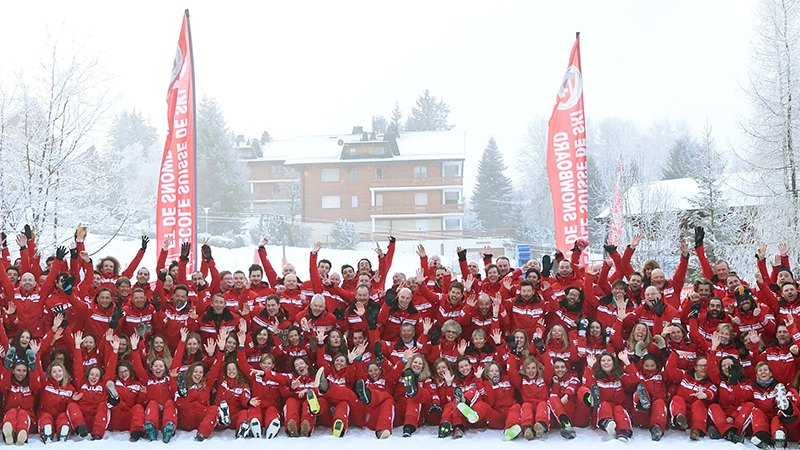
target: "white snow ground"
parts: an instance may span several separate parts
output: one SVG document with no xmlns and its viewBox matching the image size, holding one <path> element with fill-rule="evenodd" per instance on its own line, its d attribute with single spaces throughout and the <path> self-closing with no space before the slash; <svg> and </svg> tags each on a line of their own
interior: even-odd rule
<svg viewBox="0 0 800 450">
<path fill-rule="evenodd" d="M 756 449 L 749 441 L 742 445 L 735 445 L 724 440 L 714 441 L 707 439 L 695 442 L 689 440 L 688 433 L 669 430 L 660 442 L 651 442 L 648 430 L 634 430 L 634 437 L 626 443 L 612 439 L 605 433 L 595 429 L 577 429 L 577 437 L 569 441 L 562 439 L 556 430 L 551 431 L 541 440 L 527 441 L 521 437 L 512 442 L 501 442 L 502 430 L 468 430 L 463 439 L 438 439 L 436 427 L 426 426 L 419 430 L 410 438 L 402 438 L 402 428 L 394 428 L 392 436 L 385 440 L 376 439 L 373 431 L 366 429 L 351 428 L 343 438 L 332 437 L 330 428 L 316 428 L 311 438 L 288 438 L 284 433 L 272 440 L 260 439 L 234 439 L 235 431 L 229 430 L 221 432 L 217 431 L 206 441 L 199 443 L 193 440 L 195 432 L 189 431 L 179 431 L 168 447 L 159 441 L 151 443 L 145 440 L 135 443 L 128 442 L 128 434 L 123 432 L 108 432 L 102 441 L 88 441 L 72 437 L 68 443 L 52 443 L 47 447 L 63 447 L 100 448 L 108 445 L 113 447 L 140 448 L 144 446 L 182 450 L 214 447 L 220 449 L 254 450 L 266 448 L 285 448 L 290 449 L 323 448 L 327 450 L 350 450 L 364 445 L 387 450 L 406 450 L 409 445 L 419 448 L 438 448 L 442 450 L 455 449 L 461 450 L 477 448 L 487 449 L 494 446 L 513 447 L 524 445 L 542 448 L 551 447 L 568 450 L 577 449 L 586 450 L 587 446 L 600 446 L 607 449 L 663 450 L 672 446 L 715 449 Z M 45 445 L 38 439 L 38 435 L 32 435 L 29 442 L 30 448 L 41 448 Z M 796 448 L 792 443 L 789 448 Z"/>
</svg>

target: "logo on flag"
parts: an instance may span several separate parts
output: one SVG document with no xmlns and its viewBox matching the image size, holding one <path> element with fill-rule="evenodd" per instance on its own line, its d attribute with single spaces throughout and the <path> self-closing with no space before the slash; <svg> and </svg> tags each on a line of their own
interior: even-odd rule
<svg viewBox="0 0 800 450">
<path fill-rule="evenodd" d="M 582 76 L 580 70 L 572 64 L 567 70 L 559 92 L 559 103 L 557 107 L 560 110 L 570 109 L 581 99 L 582 91 Z"/>
</svg>

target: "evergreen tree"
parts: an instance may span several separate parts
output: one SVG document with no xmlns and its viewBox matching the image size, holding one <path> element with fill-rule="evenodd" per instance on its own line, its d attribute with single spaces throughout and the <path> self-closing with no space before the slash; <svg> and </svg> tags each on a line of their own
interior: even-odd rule
<svg viewBox="0 0 800 450">
<path fill-rule="evenodd" d="M 725 248 L 734 244 L 737 226 L 735 217 L 731 212 L 729 204 L 722 191 L 724 176 L 725 164 L 724 160 L 716 150 L 714 140 L 711 133 L 711 127 L 707 125 L 704 130 L 700 151 L 697 158 L 698 164 L 694 179 L 698 187 L 698 194 L 689 199 L 694 211 L 691 215 L 691 219 L 694 226 L 702 226 L 705 230 L 705 240 L 704 244 L 707 254 L 712 261 L 724 257 L 723 253 Z"/>
<path fill-rule="evenodd" d="M 158 136 L 156 128 L 147 124 L 142 115 L 134 109 L 131 113 L 126 110 L 121 113 L 114 118 L 110 129 L 108 133 L 108 138 L 110 146 L 110 151 L 116 153 L 122 153 L 126 147 L 136 144 L 140 144 L 143 149 L 143 156 L 147 159 L 150 155 L 150 151 L 154 146 L 158 140 Z"/>
<path fill-rule="evenodd" d="M 396 101 L 393 109 L 392 110 L 390 122 L 387 129 L 394 131 L 397 136 L 401 130 L 402 112 L 398 101 Z"/>
<path fill-rule="evenodd" d="M 694 139 L 689 136 L 683 136 L 676 139 L 671 148 L 668 156 L 667 163 L 662 172 L 662 180 L 688 178 L 692 177 L 695 173 L 698 166 L 698 161 L 697 154 L 701 151 L 700 146 Z"/>
<path fill-rule="evenodd" d="M 516 225 L 509 220 L 514 216 L 514 208 L 515 204 L 512 200 L 513 191 L 511 181 L 504 173 L 506 169 L 502 156 L 493 137 L 490 138 L 478 167 L 477 180 L 471 200 L 471 208 L 475 215 L 478 226 L 482 229 L 494 229 L 511 228 Z"/>
<path fill-rule="evenodd" d="M 239 214 L 243 212 L 246 206 L 245 197 L 248 191 L 247 182 L 247 165 L 239 159 L 234 148 L 233 136 L 229 130 L 223 115 L 215 99 L 204 97 L 199 103 L 197 111 L 197 165 L 196 169 L 198 210 L 209 207 L 209 234 L 239 234 L 241 225 Z"/>
<path fill-rule="evenodd" d="M 360 241 L 360 236 L 355 224 L 344 219 L 339 219 L 332 225 L 330 235 L 334 239 L 333 248 L 342 249 L 354 249 Z"/>
<path fill-rule="evenodd" d="M 372 118 L 372 132 L 382 134 L 386 132 L 388 125 L 386 118 L 382 115 L 374 115 Z"/>
<path fill-rule="evenodd" d="M 446 130 L 452 128 L 447 125 L 447 118 L 450 112 L 449 107 L 444 101 L 434 96 L 431 96 L 429 90 L 426 89 L 418 98 L 416 102 L 416 106 L 412 108 L 411 116 L 407 120 L 405 129 L 408 131 L 425 131 Z"/>
</svg>

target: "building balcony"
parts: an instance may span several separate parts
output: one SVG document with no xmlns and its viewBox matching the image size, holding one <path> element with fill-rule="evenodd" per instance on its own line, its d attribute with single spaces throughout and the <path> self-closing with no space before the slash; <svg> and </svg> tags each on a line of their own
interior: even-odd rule
<svg viewBox="0 0 800 450">
<path fill-rule="evenodd" d="M 446 204 L 444 205 L 429 205 L 421 206 L 409 205 L 387 206 L 371 206 L 371 214 L 376 215 L 407 215 L 412 214 L 423 215 L 428 214 L 432 215 L 441 214 L 445 214 L 464 213 L 464 204 Z"/>
<path fill-rule="evenodd" d="M 463 186 L 463 177 L 431 177 L 417 178 L 409 177 L 407 178 L 389 178 L 375 179 L 370 181 L 370 187 L 376 188 L 383 187 L 409 187 L 432 186 Z"/>
</svg>

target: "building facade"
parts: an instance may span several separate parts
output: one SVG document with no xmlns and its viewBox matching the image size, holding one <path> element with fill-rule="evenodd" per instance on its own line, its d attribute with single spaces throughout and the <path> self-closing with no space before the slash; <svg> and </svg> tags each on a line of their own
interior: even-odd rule
<svg viewBox="0 0 800 450">
<path fill-rule="evenodd" d="M 356 224 L 363 240 L 374 234 L 386 235 L 390 230 L 401 239 L 437 238 L 460 235 L 463 225 L 464 206 L 463 177 L 465 146 L 464 132 L 457 131 L 407 132 L 398 136 L 363 133 L 357 126 L 352 134 L 344 135 L 303 137 L 282 141 L 263 141 L 237 142 L 240 157 L 247 161 L 250 168 L 250 203 L 252 212 L 286 213 L 288 204 L 292 206 L 292 214 L 299 214 L 304 222 L 311 225 L 314 238 L 326 237 L 332 223 L 342 218 Z"/>
</svg>

